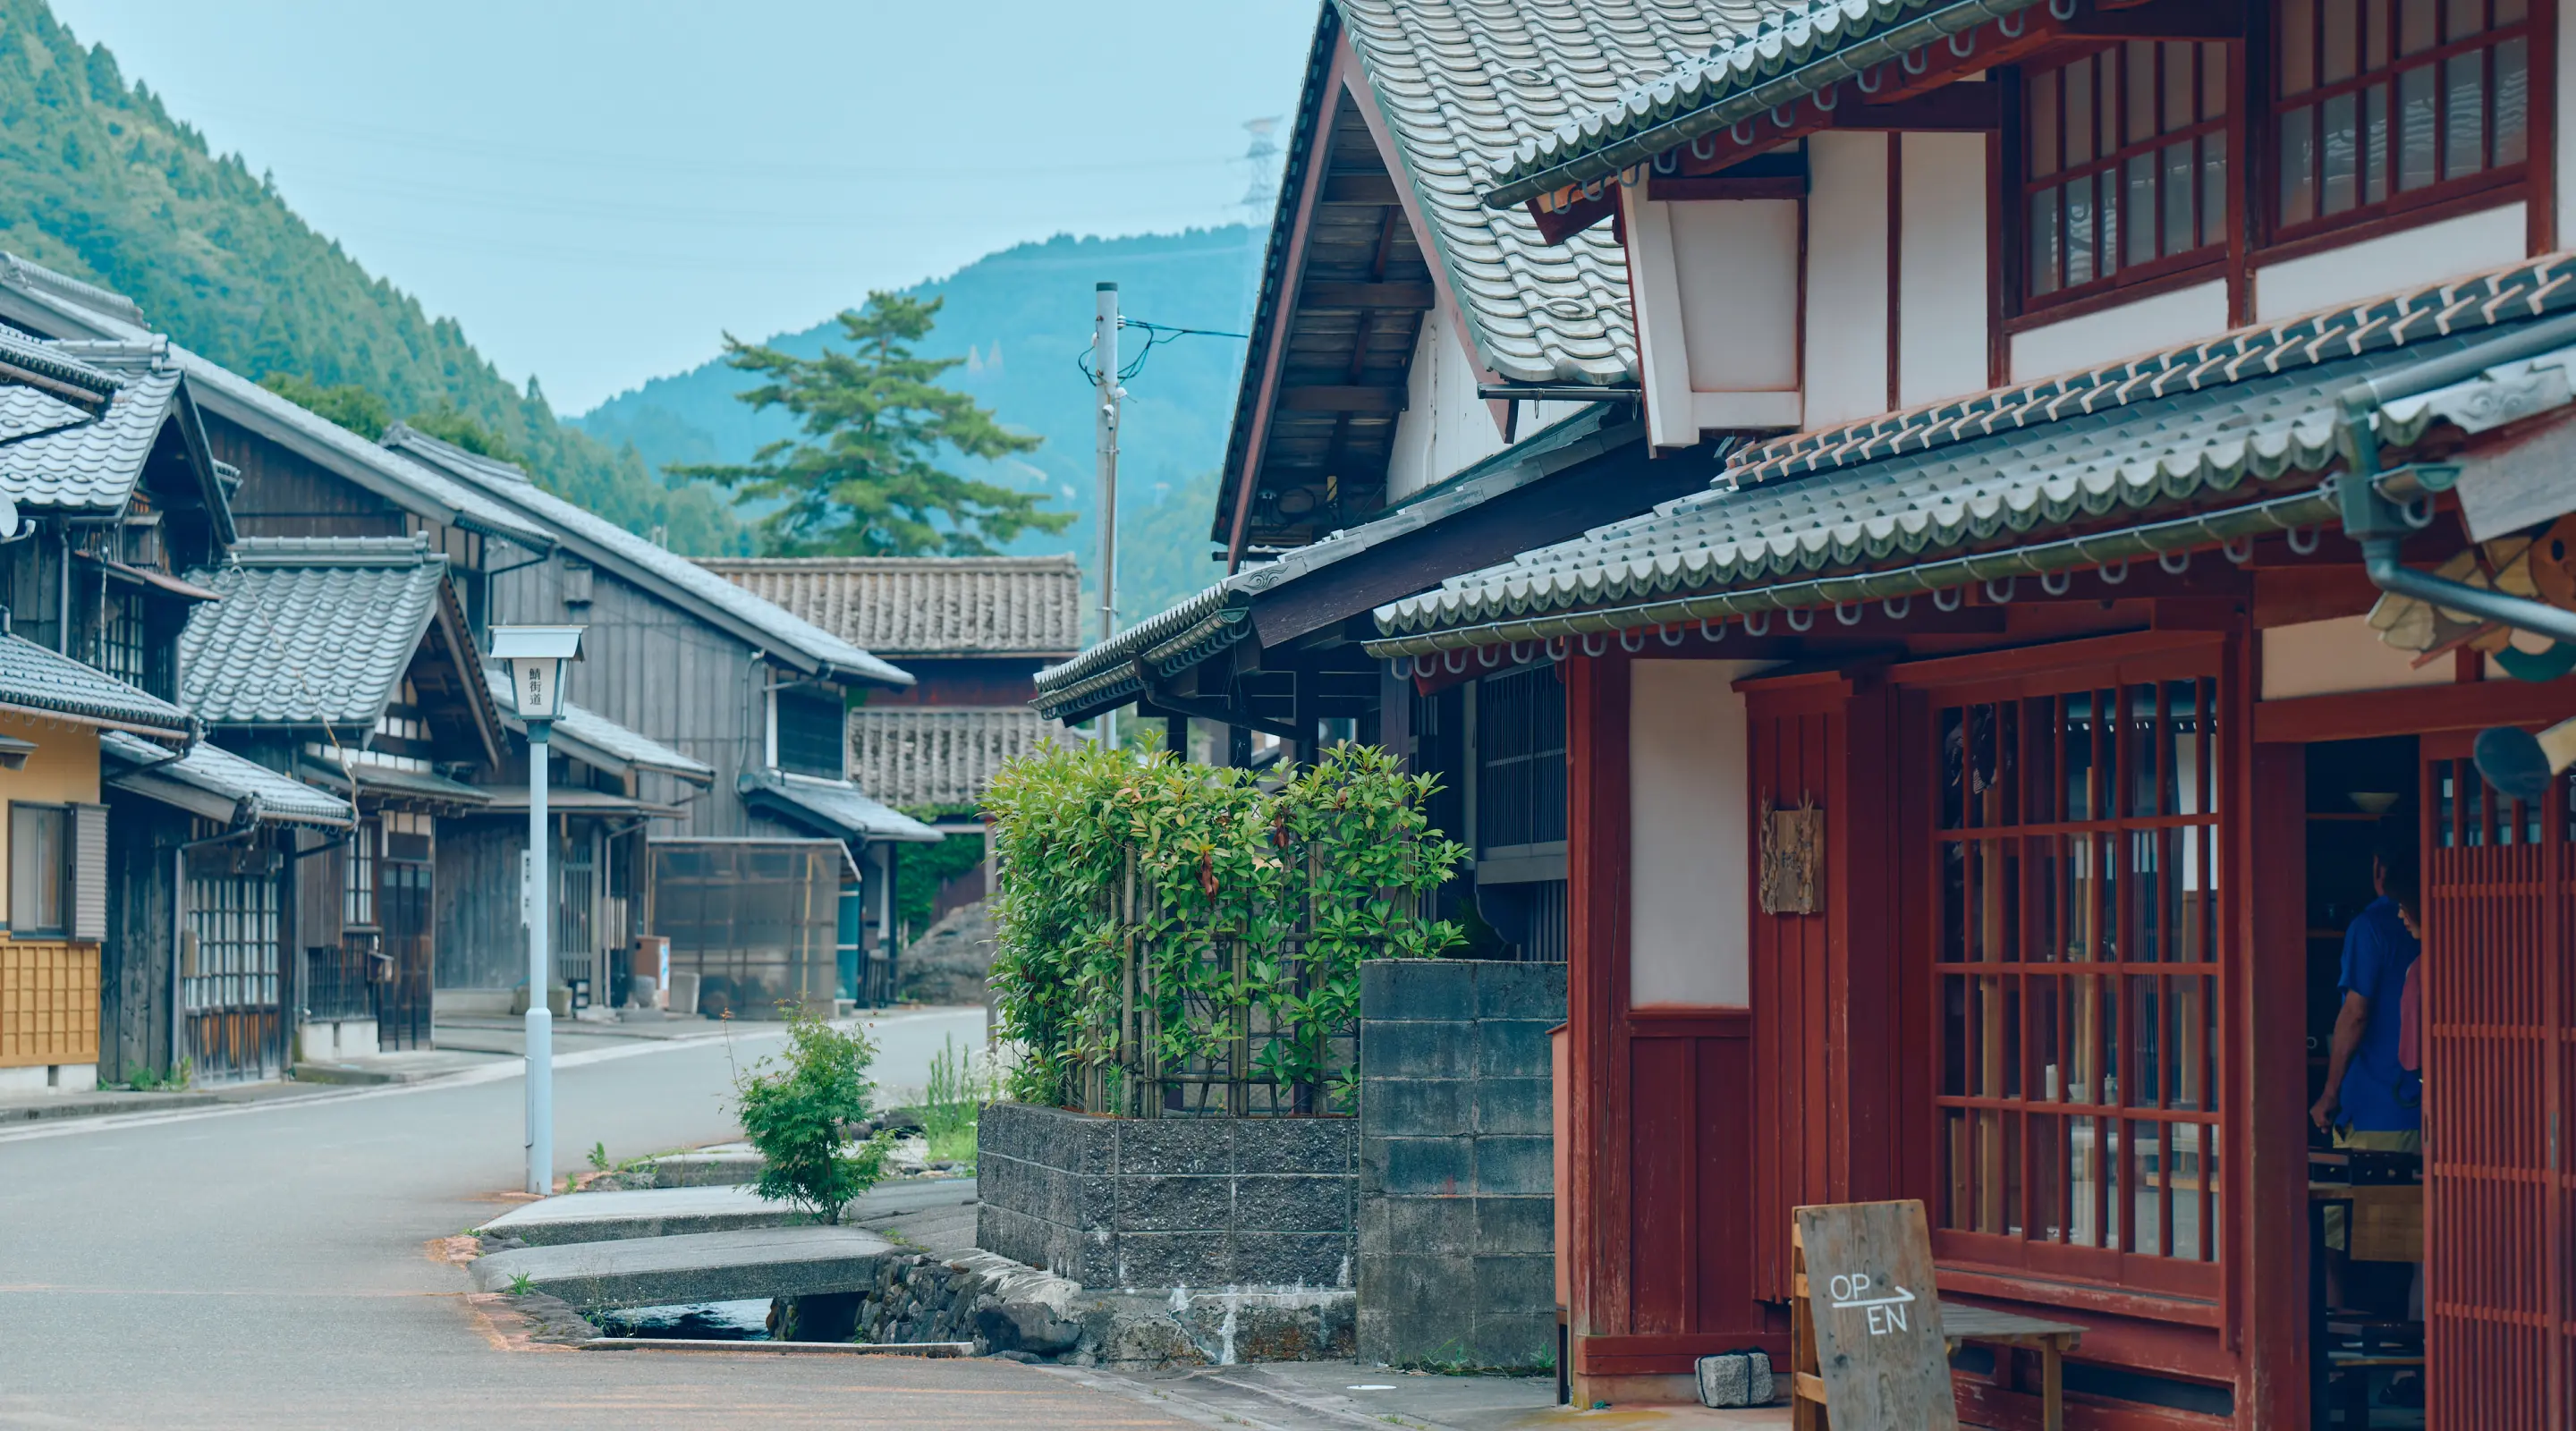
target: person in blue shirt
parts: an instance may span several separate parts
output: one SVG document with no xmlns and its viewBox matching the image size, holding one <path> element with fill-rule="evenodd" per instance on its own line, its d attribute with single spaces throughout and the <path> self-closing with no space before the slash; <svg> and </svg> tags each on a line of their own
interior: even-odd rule
<svg viewBox="0 0 2576 1431">
<path fill-rule="evenodd" d="M 2400 1059 L 2403 991 L 2407 973 L 2420 954 L 2420 944 L 2408 927 L 2408 917 L 2417 907 L 2416 859 L 2412 843 L 2403 833 L 2382 841 L 2374 860 L 2373 881 L 2378 897 L 2354 919 L 2346 931 L 2339 983 L 2343 1001 L 2331 1042 L 2324 1091 L 2311 1110 L 2312 1122 L 2335 1135 L 2338 1146 L 2365 1150 L 2420 1152 L 2420 1111 L 2415 1101 L 2403 1097 L 2411 1080 Z"/>
</svg>

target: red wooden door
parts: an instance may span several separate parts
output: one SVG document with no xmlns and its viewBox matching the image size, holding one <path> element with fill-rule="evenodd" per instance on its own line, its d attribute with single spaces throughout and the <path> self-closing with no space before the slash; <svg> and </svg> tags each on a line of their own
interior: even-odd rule
<svg viewBox="0 0 2576 1431">
<path fill-rule="evenodd" d="M 2419 990 L 2426 1030 L 2426 1089 L 2428 1425 L 2436 1431 L 2571 1427 L 2569 1186 L 2562 1148 L 2570 1096 L 2571 982 L 2567 966 L 2576 865 L 2567 782 L 2559 782 L 2539 808 L 2503 801 L 2476 776 L 2463 734 L 2425 740 L 2425 950 Z"/>
</svg>

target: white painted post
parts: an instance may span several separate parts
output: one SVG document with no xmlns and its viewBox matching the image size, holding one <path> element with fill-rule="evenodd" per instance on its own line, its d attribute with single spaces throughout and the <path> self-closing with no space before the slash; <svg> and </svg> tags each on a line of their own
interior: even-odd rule
<svg viewBox="0 0 2576 1431">
<path fill-rule="evenodd" d="M 550 774 L 547 759 L 551 720 L 528 718 L 530 780 L 528 888 L 529 1001 L 525 1026 L 527 1100 L 527 1192 L 542 1197 L 552 1193 L 552 1146 L 550 922 L 551 903 L 548 897 L 547 800 Z"/>
<path fill-rule="evenodd" d="M 1118 429 L 1120 410 L 1118 285 L 1114 282 L 1097 282 L 1093 357 L 1097 389 L 1096 438 L 1101 533 L 1099 639 L 1105 643 L 1115 634 L 1117 573 L 1116 524 Z M 1117 744 L 1115 711 L 1101 716 L 1103 744 L 1113 747 Z"/>
</svg>

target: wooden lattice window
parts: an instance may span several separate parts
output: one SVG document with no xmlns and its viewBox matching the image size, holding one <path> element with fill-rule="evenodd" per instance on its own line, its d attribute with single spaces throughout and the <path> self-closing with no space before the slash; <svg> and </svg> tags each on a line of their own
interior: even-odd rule
<svg viewBox="0 0 2576 1431">
<path fill-rule="evenodd" d="M 193 1014 L 228 1008 L 279 1003 L 280 933 L 278 882 L 273 876 L 254 873 L 192 873 L 188 883 L 187 938 L 182 950 L 181 980 L 184 1009 Z"/>
<path fill-rule="evenodd" d="M 2227 239 L 2228 47 L 2223 43 L 2135 41 L 2115 44 L 2052 68 L 2033 70 L 2024 83 L 2024 212 L 2027 224 L 2026 295 L 2033 300 L 2067 297 L 2186 270 L 2222 256 Z"/>
<path fill-rule="evenodd" d="M 2275 10 L 2273 130 L 2277 143 L 2274 238 L 2292 238 L 2520 181 L 2527 167 L 2530 57 L 2527 0 L 2284 0 Z"/>
<path fill-rule="evenodd" d="M 2185 669 L 2108 673 L 2097 687 L 2046 685 L 1961 694 L 1935 708 L 1930 769 L 1938 773 L 1933 910 L 1941 1067 L 1936 1103 L 1942 1173 L 1938 1217 L 1950 1254 L 2187 1292 L 2204 1288 L 2221 1251 L 2220 975 L 2230 937 L 2220 911 L 2218 683 Z"/>
</svg>

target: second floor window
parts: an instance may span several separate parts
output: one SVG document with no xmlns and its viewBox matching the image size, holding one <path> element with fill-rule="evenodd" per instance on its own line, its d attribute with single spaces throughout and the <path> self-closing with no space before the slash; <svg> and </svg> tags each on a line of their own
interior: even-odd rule
<svg viewBox="0 0 2576 1431">
<path fill-rule="evenodd" d="M 2289 236 L 2411 208 L 2520 178 L 2528 148 L 2528 0 L 2283 0 L 2276 12 L 2274 128 L 2279 152 L 2274 236 Z"/>
<path fill-rule="evenodd" d="M 2219 256 L 2227 236 L 2227 47 L 2220 43 L 2134 41 L 2112 45 L 2063 64 L 2030 72 L 2025 80 L 2024 207 L 2028 227 L 2026 292 L 2032 300 L 2071 296 L 2184 269 Z"/>
<path fill-rule="evenodd" d="M 844 776 L 847 719 L 843 703 L 833 695 L 782 691 L 776 693 L 776 764 L 782 771 L 836 780 Z"/>
</svg>

